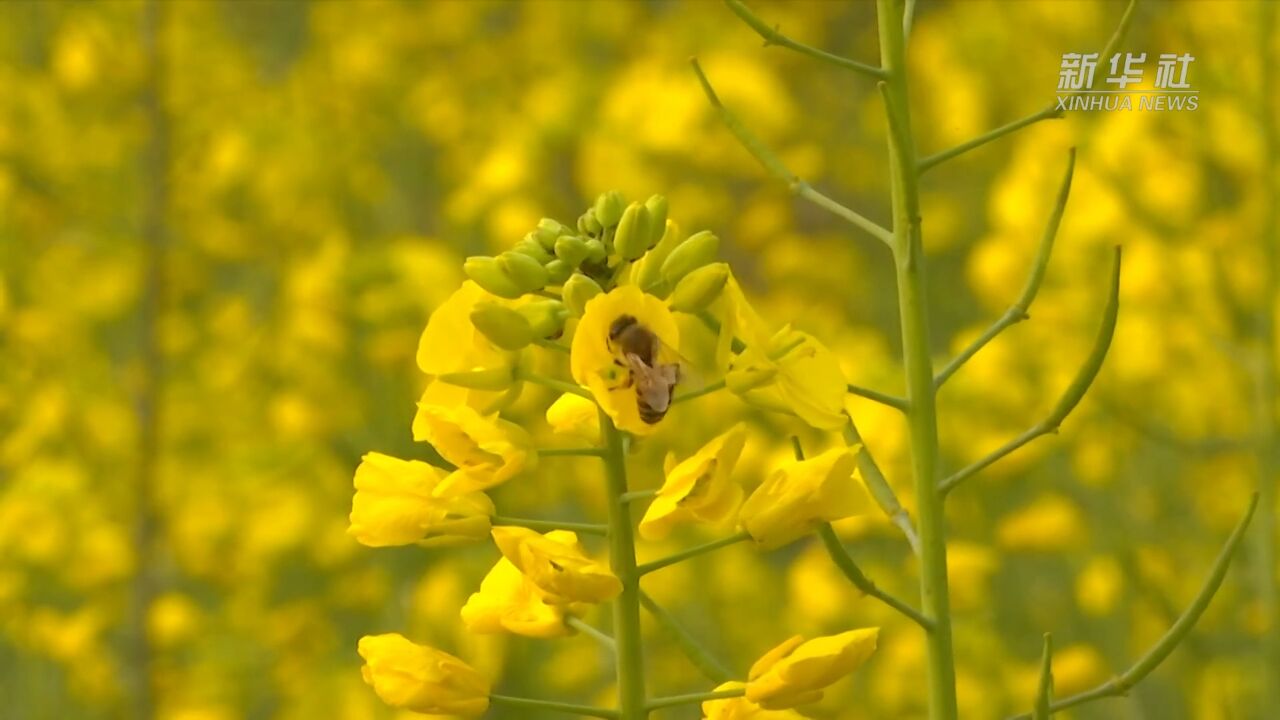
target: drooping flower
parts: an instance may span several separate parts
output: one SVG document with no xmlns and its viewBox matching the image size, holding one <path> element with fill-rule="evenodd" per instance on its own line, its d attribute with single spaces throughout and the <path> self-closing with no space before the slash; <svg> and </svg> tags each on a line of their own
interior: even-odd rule
<svg viewBox="0 0 1280 720">
<path fill-rule="evenodd" d="M 778 710 L 766 710 L 745 697 L 735 697 L 704 701 L 702 705 L 704 720 L 804 720 L 803 716 L 790 709 Z M 746 683 L 732 681 L 716 686 L 715 691 L 723 691 L 745 689 Z"/>
<path fill-rule="evenodd" d="M 365 662 L 362 671 L 363 678 L 382 700 L 393 707 L 428 714 L 455 715 L 472 717 L 484 714 L 489 704 L 490 682 L 465 662 L 443 651 L 413 643 L 400 635 L 395 633 L 361 637 L 357 650 Z"/>
<path fill-rule="evenodd" d="M 806 641 L 802 636 L 794 636 L 765 654 L 750 668 L 745 698 L 765 708 L 774 710 L 790 708 L 822 699 L 823 689 L 856 670 L 869 658 L 876 648 L 879 628 L 864 628 L 848 631 L 837 635 L 819 637 Z"/>
<path fill-rule="evenodd" d="M 745 428 L 740 424 L 711 441 L 692 456 L 676 465 L 673 456 L 668 456 L 665 482 L 650 505 L 639 525 L 639 534 L 647 539 L 657 540 L 666 536 L 673 525 L 681 522 L 694 521 L 716 524 L 728 520 L 741 502 L 743 494 L 741 486 L 731 478 L 731 473 L 745 445 Z"/>
<path fill-rule="evenodd" d="M 585 554 L 573 532 L 556 530 L 543 535 L 526 528 L 501 526 L 492 528 L 492 535 L 500 551 L 519 571 L 545 593 L 547 602 L 562 604 L 578 602 L 596 603 L 611 599 L 621 592 L 621 583 L 606 565 L 591 559 Z"/>
<path fill-rule="evenodd" d="M 574 380 L 588 389 L 617 427 L 637 435 L 649 435 L 657 429 L 657 423 L 647 423 L 642 420 L 636 381 L 621 348 L 616 347 L 610 340 L 610 330 L 619 318 L 629 316 L 657 337 L 656 357 L 643 359 L 656 367 L 678 363 L 679 330 L 672 314 L 660 299 L 644 293 L 637 287 L 629 285 L 616 288 L 589 301 L 575 332 L 571 347 L 571 369 Z"/>
<path fill-rule="evenodd" d="M 504 557 L 499 560 L 482 581 L 478 592 L 472 594 L 460 612 L 466 628 L 472 632 L 485 634 L 505 631 L 529 637 L 546 638 L 565 636 L 571 632 L 565 622 L 566 605 L 547 602 L 547 594 Z"/>
<path fill-rule="evenodd" d="M 447 460 L 457 468 L 433 489 L 434 497 L 452 497 L 486 489 L 502 483 L 522 471 L 536 466 L 537 455 L 530 436 L 521 427 L 492 415 L 483 416 L 472 407 L 465 405 L 446 406 L 420 403 L 412 427 L 414 439 L 428 442 Z"/>
<path fill-rule="evenodd" d="M 445 498 L 434 496 L 433 491 L 447 478 L 447 472 L 421 461 L 400 459 L 374 451 L 365 455 L 356 471 L 354 481 L 356 492 L 353 498 L 348 532 L 360 543 L 372 547 L 403 545 L 416 542 L 437 543 L 482 539 L 488 535 L 494 507 L 489 498 L 481 492 L 465 493 Z"/>
<path fill-rule="evenodd" d="M 572 436 L 594 443 L 599 441 L 599 419 L 596 404 L 587 398 L 571 393 L 564 393 L 546 410 L 546 419 L 555 433 Z"/>
<path fill-rule="evenodd" d="M 745 502 L 739 512 L 740 523 L 761 548 L 771 549 L 783 546 L 810 532 L 821 522 L 830 522 L 860 513 L 868 507 L 869 502 L 866 491 L 856 471 L 855 450 L 848 448 L 835 448 L 806 461 L 790 461 L 773 471 Z"/>
</svg>

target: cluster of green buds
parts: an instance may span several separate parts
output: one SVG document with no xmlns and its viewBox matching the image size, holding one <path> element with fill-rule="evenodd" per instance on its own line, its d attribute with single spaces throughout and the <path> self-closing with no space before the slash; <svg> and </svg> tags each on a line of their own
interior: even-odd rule
<svg viewBox="0 0 1280 720">
<path fill-rule="evenodd" d="M 488 302 L 478 304 L 471 316 L 474 326 L 499 348 L 514 351 L 539 341 L 559 338 L 569 317 L 581 317 L 588 300 L 616 286 L 627 271 L 642 291 L 662 297 L 671 296 L 672 308 L 690 313 L 710 303 L 720 293 L 729 275 L 727 265 L 714 263 L 719 249 L 719 238 L 708 230 L 682 238 L 677 225 L 668 219 L 668 202 L 664 195 L 651 195 L 647 200 L 628 203 L 619 191 L 607 191 L 570 226 L 552 218 L 542 218 L 536 227 L 499 256 L 469 256 L 463 266 L 467 276 L 491 295 L 510 300 L 532 297 L 517 305 Z"/>
</svg>

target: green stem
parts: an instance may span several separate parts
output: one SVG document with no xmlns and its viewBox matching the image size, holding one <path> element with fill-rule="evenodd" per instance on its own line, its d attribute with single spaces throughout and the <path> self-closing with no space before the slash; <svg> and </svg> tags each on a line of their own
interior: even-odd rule
<svg viewBox="0 0 1280 720">
<path fill-rule="evenodd" d="M 539 457 L 587 456 L 585 457 L 601 457 L 602 451 L 598 448 L 588 447 L 586 448 L 541 448 L 537 450 Z"/>
<path fill-rule="evenodd" d="M 572 394 L 587 398 L 592 399 L 590 392 L 577 384 L 546 377 L 521 369 L 517 373 L 517 378 L 529 382 L 547 387 L 562 393 Z"/>
<path fill-rule="evenodd" d="M 899 410 L 905 412 L 908 410 L 908 402 L 903 398 L 884 393 L 852 384 L 848 384 L 846 388 L 847 392 Z"/>
<path fill-rule="evenodd" d="M 671 400 L 671 404 L 681 403 L 707 395 L 726 388 L 726 383 L 723 379 L 700 388 L 675 397 Z"/>
<path fill-rule="evenodd" d="M 934 624 L 927 634 L 928 702 L 930 720 L 955 720 L 957 716 L 954 658 L 948 588 L 943 497 L 937 487 L 939 454 L 934 386 L 925 291 L 925 262 L 922 245 L 918 193 L 918 174 L 909 106 L 901 5 L 893 0 L 876 0 L 882 66 L 888 73 L 883 90 L 891 130 L 889 145 L 892 192 L 894 250 L 906 383 L 913 472 L 919 518 L 922 611 Z"/>
<path fill-rule="evenodd" d="M 730 9 L 763 38 L 766 45 L 775 45 L 788 48 L 819 60 L 862 73 L 875 78 L 882 78 L 887 75 L 884 70 L 870 65 L 829 53 L 795 41 L 784 35 L 775 27 L 770 26 L 754 14 L 739 0 L 725 0 Z M 907 19 L 908 26 L 911 21 Z"/>
<path fill-rule="evenodd" d="M 616 653 L 616 642 L 612 637 L 579 618 L 571 615 L 565 615 L 565 624 L 571 628 L 591 637 L 612 652 Z"/>
<path fill-rule="evenodd" d="M 491 517 L 491 523 L 496 526 L 512 526 L 526 528 L 542 532 L 558 530 L 566 530 L 589 535 L 605 536 L 609 534 L 609 527 L 605 525 L 573 522 L 540 520 L 502 516 L 495 515 Z"/>
<path fill-rule="evenodd" d="M 902 506 L 894 491 L 865 444 L 851 416 L 847 416 L 847 422 L 843 433 L 846 444 L 851 447 L 856 446 L 860 447 L 856 460 L 858 469 L 869 492 L 885 514 L 901 530 L 915 554 L 920 555 L 920 544 L 918 535 L 909 515 Z"/>
<path fill-rule="evenodd" d="M 666 557 L 639 566 L 638 571 L 640 575 L 645 575 L 691 558 L 749 539 L 750 535 L 745 531 L 741 531 L 732 535 L 678 552 Z"/>
<path fill-rule="evenodd" d="M 626 503 L 631 503 L 650 499 L 656 496 L 658 491 L 657 489 L 646 489 L 640 490 L 629 491 L 622 496 L 622 501 Z"/>
<path fill-rule="evenodd" d="M 620 718 L 618 711 L 610 709 L 566 703 L 501 695 L 490 693 L 489 698 L 491 704 L 531 710 L 545 710 L 598 718 L 613 719 Z"/>
<path fill-rule="evenodd" d="M 604 458 L 608 495 L 610 556 L 611 568 L 622 584 L 622 591 L 614 601 L 614 633 L 617 650 L 616 663 L 621 720 L 646 720 L 648 713 L 644 674 L 644 663 L 640 621 L 640 576 L 636 563 L 633 525 L 629 504 L 622 499 L 628 490 L 622 434 L 603 410 L 598 410 L 599 423 L 604 443 Z"/>
<path fill-rule="evenodd" d="M 932 621 L 903 601 L 882 590 L 861 571 L 829 523 L 823 523 L 817 531 L 833 561 L 851 583 L 866 595 L 877 599 L 905 616 L 927 631 L 933 628 Z"/>
<path fill-rule="evenodd" d="M 692 663 L 711 681 L 720 684 L 729 681 L 732 677 L 731 671 L 696 639 L 671 613 L 661 606 L 642 590 L 640 594 L 640 600 L 644 608 L 657 619 L 677 643 Z"/>
<path fill-rule="evenodd" d="M 745 688 L 739 688 L 728 690 L 696 693 L 658 698 L 650 702 L 647 707 L 651 710 L 682 705 L 695 704 L 710 700 L 742 697 L 745 693 Z"/>
</svg>

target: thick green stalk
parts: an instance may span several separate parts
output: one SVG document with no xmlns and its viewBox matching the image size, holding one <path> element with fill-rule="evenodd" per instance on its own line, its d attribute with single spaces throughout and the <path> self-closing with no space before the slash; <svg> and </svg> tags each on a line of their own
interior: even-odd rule
<svg viewBox="0 0 1280 720">
<path fill-rule="evenodd" d="M 599 410 L 599 423 L 604 441 L 604 455 L 609 507 L 608 512 L 610 557 L 611 569 L 621 582 L 622 590 L 614 602 L 614 638 L 617 650 L 617 673 L 620 720 L 643 720 L 648 717 L 640 626 L 640 574 L 637 568 L 631 510 L 623 496 L 628 492 L 622 433 L 617 429 L 608 415 Z"/>
<path fill-rule="evenodd" d="M 890 129 L 889 153 L 891 170 L 894 249 L 906 383 L 914 484 L 917 497 L 921 571 L 922 612 L 934 623 L 927 638 L 929 720 L 954 720 L 957 716 L 954 661 L 948 588 L 943 497 L 938 488 L 938 449 L 936 400 L 925 293 L 925 261 L 922 248 L 918 196 L 918 174 L 908 99 L 901 3 L 890 0 L 876 0 L 882 65 L 888 76 L 882 87 Z"/>
</svg>

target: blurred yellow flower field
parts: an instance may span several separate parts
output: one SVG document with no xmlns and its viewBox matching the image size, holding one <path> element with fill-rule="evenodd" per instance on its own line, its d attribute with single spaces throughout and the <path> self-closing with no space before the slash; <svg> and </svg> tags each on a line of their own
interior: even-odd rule
<svg viewBox="0 0 1280 720">
<path fill-rule="evenodd" d="M 15 0 L 0 7 L 0 718 L 148 720 L 499 718 L 965 720 L 1268 720 L 1280 709 L 1280 2 L 1140 0 L 108 0 L 96 3 Z"/>
</svg>

